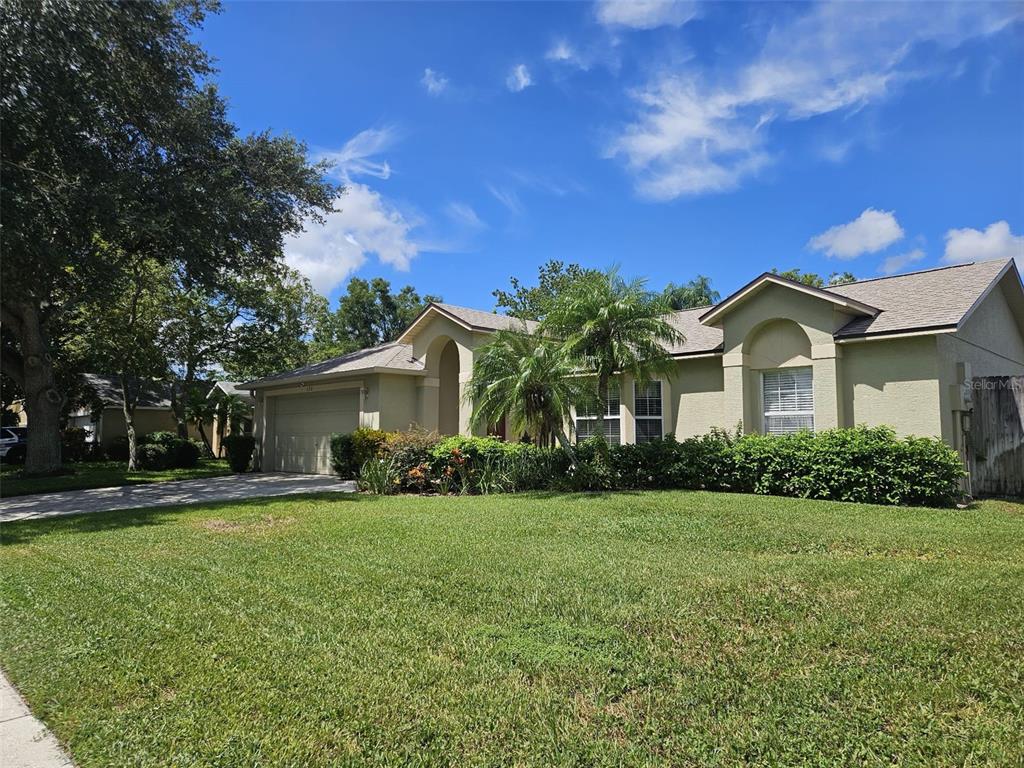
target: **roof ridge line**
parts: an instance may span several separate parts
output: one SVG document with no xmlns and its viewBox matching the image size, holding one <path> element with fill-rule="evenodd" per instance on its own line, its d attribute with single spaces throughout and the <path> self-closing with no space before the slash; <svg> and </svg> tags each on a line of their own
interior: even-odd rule
<svg viewBox="0 0 1024 768">
<path fill-rule="evenodd" d="M 825 287 L 824 290 L 829 290 L 846 286 L 870 282 L 893 279 L 902 277 L 911 276 L 946 270 L 978 265 L 990 262 L 1005 262 L 1007 259 L 984 259 L 945 265 L 907 272 L 897 274 L 887 275 L 848 282 Z"/>
</svg>

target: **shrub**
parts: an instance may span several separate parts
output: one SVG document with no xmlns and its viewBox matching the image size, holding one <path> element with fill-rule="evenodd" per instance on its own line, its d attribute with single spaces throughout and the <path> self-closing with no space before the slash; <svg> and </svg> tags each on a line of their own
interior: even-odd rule
<svg viewBox="0 0 1024 768">
<path fill-rule="evenodd" d="M 381 458 L 370 458 L 361 466 L 359 480 L 359 487 L 364 490 L 377 495 L 386 495 L 395 493 L 400 489 L 401 480 L 393 459 L 389 457 Z"/>
<path fill-rule="evenodd" d="M 126 462 L 129 457 L 129 451 L 128 440 L 126 436 L 118 436 L 109 441 L 104 447 L 104 451 L 108 459 L 115 461 Z"/>
<path fill-rule="evenodd" d="M 233 472 L 242 473 L 249 469 L 255 447 L 255 439 L 252 435 L 236 434 L 231 434 L 224 438 L 223 445 L 227 455 L 229 465 Z"/>
<path fill-rule="evenodd" d="M 379 457 L 387 435 L 384 431 L 368 428 L 360 428 L 351 433 L 353 445 L 353 456 L 356 467 L 361 468 L 367 460 Z"/>
<path fill-rule="evenodd" d="M 889 427 L 826 430 L 815 434 L 805 432 L 782 436 L 746 435 L 736 441 L 732 451 L 738 489 L 755 493 L 867 503 L 906 505 L 952 505 L 960 495 L 960 481 L 964 473 L 959 457 L 953 449 L 936 438 L 898 438 Z"/>
<path fill-rule="evenodd" d="M 157 431 L 143 436 L 140 440 L 140 445 L 159 445 L 166 449 L 168 456 L 167 460 L 169 468 L 195 468 L 203 451 L 203 446 L 196 441 L 180 437 L 176 433 L 167 431 Z"/>
<path fill-rule="evenodd" d="M 343 479 L 351 479 L 356 477 L 360 466 L 355 460 L 353 433 L 334 433 L 331 437 L 330 447 L 331 455 L 331 463 L 333 471 Z"/>
<path fill-rule="evenodd" d="M 87 459 L 89 452 L 89 445 L 87 441 L 88 432 L 83 428 L 79 427 L 66 427 L 61 434 L 61 449 L 62 461 L 67 462 L 81 462 Z"/>
<path fill-rule="evenodd" d="M 138 468 L 145 470 L 163 470 L 169 468 L 171 457 L 170 453 L 166 446 L 159 444 L 142 444 L 136 446 L 136 457 Z"/>
<path fill-rule="evenodd" d="M 380 454 L 393 460 L 395 470 L 401 479 L 402 489 L 422 492 L 431 486 L 433 456 L 432 451 L 441 439 L 437 433 L 419 428 L 415 428 L 408 431 L 386 433 L 384 441 L 380 449 Z"/>
</svg>

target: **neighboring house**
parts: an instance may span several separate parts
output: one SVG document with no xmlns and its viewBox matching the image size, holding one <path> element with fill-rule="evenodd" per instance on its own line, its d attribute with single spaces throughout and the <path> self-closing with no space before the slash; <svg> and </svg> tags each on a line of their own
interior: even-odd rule
<svg viewBox="0 0 1024 768">
<path fill-rule="evenodd" d="M 119 377 L 91 373 L 83 375 L 84 383 L 95 394 L 95 411 L 89 404 L 70 412 L 67 426 L 84 428 L 88 435 L 87 440 L 109 445 L 111 441 L 127 435 L 123 407 L 123 401 Z M 156 431 L 177 431 L 177 423 L 171 407 L 169 384 L 159 382 L 143 383 L 133 418 L 137 435 L 141 436 Z M 201 439 L 194 425 L 188 425 L 189 437 Z M 210 426 L 205 427 L 209 436 Z"/>
<path fill-rule="evenodd" d="M 253 427 L 253 416 L 252 411 L 255 403 L 255 399 L 250 390 L 239 387 L 238 383 L 226 381 L 217 381 L 207 395 L 207 399 L 215 399 L 225 396 L 237 396 L 247 407 L 247 412 L 237 420 L 236 424 L 232 425 L 229 419 L 221 426 L 222 414 L 218 412 L 214 417 L 212 428 L 209 437 L 213 455 L 220 458 L 225 455 L 222 443 L 224 438 L 233 433 L 232 426 L 237 426 L 242 434 L 251 434 Z"/>
<path fill-rule="evenodd" d="M 605 425 L 610 442 L 640 442 L 671 434 L 681 438 L 705 433 L 713 427 L 775 433 L 858 425 L 890 425 L 901 435 L 937 436 L 962 451 L 965 383 L 973 376 L 1024 375 L 1024 289 L 1013 261 L 994 261 L 959 265 L 817 289 L 766 272 L 714 307 L 674 312 L 667 318 L 686 338 L 668 351 L 677 362 L 673 374 L 642 386 L 624 376 L 616 382 Z M 418 425 L 447 434 L 468 434 L 472 406 L 461 397 L 472 372 L 474 353 L 497 329 L 524 327 L 514 318 L 445 304 L 430 304 L 397 341 L 241 385 L 256 393 L 255 427 L 263 470 L 329 473 L 330 434 L 351 431 L 359 426 L 396 430 Z M 574 413 L 575 432 L 581 438 L 591 434 L 594 416 Z"/>
</svg>

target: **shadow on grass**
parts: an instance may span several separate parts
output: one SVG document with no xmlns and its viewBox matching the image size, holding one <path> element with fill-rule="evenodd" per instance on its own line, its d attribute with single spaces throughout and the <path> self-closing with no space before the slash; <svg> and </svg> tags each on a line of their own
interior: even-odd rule
<svg viewBox="0 0 1024 768">
<path fill-rule="evenodd" d="M 0 532 L 0 547 L 27 544 L 40 537 L 58 534 L 71 535 L 110 532 L 121 529 L 148 527 L 174 523 L 184 514 L 197 511 L 214 512 L 225 509 L 258 509 L 282 502 L 311 501 L 352 503 L 368 498 L 357 493 L 314 492 L 309 493 L 222 500 L 205 503 L 194 503 L 74 514 L 41 519 L 31 519 L 4 523 Z"/>
</svg>

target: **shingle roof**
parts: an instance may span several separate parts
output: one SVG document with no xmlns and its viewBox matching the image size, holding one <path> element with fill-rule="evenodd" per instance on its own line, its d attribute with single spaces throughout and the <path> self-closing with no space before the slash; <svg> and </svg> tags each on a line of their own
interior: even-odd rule
<svg viewBox="0 0 1024 768">
<path fill-rule="evenodd" d="M 211 396 L 216 389 L 228 395 L 233 395 L 238 397 L 248 404 L 253 404 L 254 400 L 248 388 L 243 387 L 239 382 L 223 381 L 217 381 L 206 397 Z"/>
<path fill-rule="evenodd" d="M 108 407 L 121 407 L 123 403 L 121 388 L 121 380 L 119 376 L 93 373 L 86 373 L 81 375 L 85 386 L 94 392 L 97 398 Z M 150 381 L 137 381 L 132 384 L 140 387 L 136 406 L 148 408 L 170 408 L 170 384 L 166 382 Z M 198 387 L 203 388 L 209 385 L 206 381 L 201 380 L 194 383 Z"/>
<path fill-rule="evenodd" d="M 356 373 L 377 368 L 386 368 L 394 370 L 418 372 L 424 370 L 423 362 L 413 359 L 411 345 L 392 342 L 375 347 L 353 352 L 311 365 L 244 383 L 240 386 L 250 389 L 288 380 L 333 374 Z"/>
<path fill-rule="evenodd" d="M 524 323 L 528 331 L 534 330 L 538 324 L 536 321 L 528 320 L 524 321 L 517 318 L 476 309 L 442 303 L 434 303 L 433 305 L 476 329 L 491 331 L 523 328 Z"/>
<path fill-rule="evenodd" d="M 668 350 L 672 356 L 682 356 L 720 351 L 723 345 L 723 333 L 720 328 L 704 325 L 700 321 L 700 316 L 708 311 L 709 307 L 702 307 L 677 311 L 666 316 L 667 321 L 684 336 L 684 341 L 670 346 Z"/>
<path fill-rule="evenodd" d="M 877 316 L 856 318 L 835 333 L 836 338 L 901 332 L 956 326 L 1007 264 L 1007 260 L 975 262 L 868 280 L 827 288 L 830 292 L 874 306 L 881 310 Z"/>
</svg>

